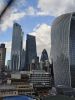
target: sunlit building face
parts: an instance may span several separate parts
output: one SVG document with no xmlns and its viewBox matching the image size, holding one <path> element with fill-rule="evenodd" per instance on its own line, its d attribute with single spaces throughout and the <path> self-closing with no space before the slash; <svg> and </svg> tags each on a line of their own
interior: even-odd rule
<svg viewBox="0 0 75 100">
<path fill-rule="evenodd" d="M 56 86 L 61 85 L 71 87 L 75 87 L 75 14 L 73 13 L 68 13 L 70 14 L 66 14 L 59 17 L 55 20 L 52 26 L 51 33 L 51 53 L 53 61 L 53 65 L 54 73 L 55 84 Z"/>
</svg>

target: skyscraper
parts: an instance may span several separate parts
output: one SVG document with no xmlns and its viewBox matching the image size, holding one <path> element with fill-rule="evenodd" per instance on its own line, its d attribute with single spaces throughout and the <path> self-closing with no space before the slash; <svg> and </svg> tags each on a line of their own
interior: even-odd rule
<svg viewBox="0 0 75 100">
<path fill-rule="evenodd" d="M 0 47 L 0 71 L 4 70 L 5 68 L 5 63 L 6 51 L 5 44 L 1 44 Z"/>
<path fill-rule="evenodd" d="M 7 63 L 7 70 L 10 71 L 11 69 L 10 70 L 11 66 L 11 60 L 8 60 Z"/>
<path fill-rule="evenodd" d="M 23 37 L 23 33 L 20 25 L 16 23 L 15 22 L 13 26 L 13 30 L 12 43 L 11 56 L 11 69 L 12 71 L 16 71 L 19 70 L 19 69 L 21 65 L 21 55 L 22 51 Z"/>
<path fill-rule="evenodd" d="M 45 48 L 42 52 L 41 57 L 41 59 L 40 60 L 44 62 L 44 61 L 48 60 L 48 54 Z"/>
<path fill-rule="evenodd" d="M 60 17 L 56 18 L 56 19 L 53 23 L 51 31 L 51 54 L 53 61 L 54 78 L 56 87 L 58 85 L 62 85 L 70 87 L 75 87 L 75 13 L 69 13 L 67 14 L 61 15 Z"/>
<path fill-rule="evenodd" d="M 20 71 L 23 71 L 25 67 L 25 58 L 26 52 L 23 48 L 21 55 L 21 62 Z"/>
<path fill-rule="evenodd" d="M 42 52 L 40 62 L 41 69 L 46 70 L 44 71 L 49 71 L 49 65 L 50 65 L 49 61 L 48 54 L 45 48 Z"/>
<path fill-rule="evenodd" d="M 29 68 L 31 63 L 32 63 L 33 60 L 36 60 L 37 54 L 36 47 L 36 43 L 35 36 L 29 35 L 27 35 L 26 46 L 26 61 L 25 70 L 29 70 L 31 68 Z"/>
</svg>

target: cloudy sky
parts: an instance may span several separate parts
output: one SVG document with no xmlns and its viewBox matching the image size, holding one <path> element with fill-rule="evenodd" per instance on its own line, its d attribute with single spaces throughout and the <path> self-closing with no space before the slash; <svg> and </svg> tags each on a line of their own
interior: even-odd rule
<svg viewBox="0 0 75 100">
<path fill-rule="evenodd" d="M 51 29 L 51 25 L 54 19 L 58 16 L 62 14 L 70 12 L 74 12 L 75 10 L 75 0 L 64 0 L 66 1 L 60 0 L 15 0 L 14 4 L 8 9 L 0 21 L 0 43 L 4 43 L 6 44 L 7 52 L 6 60 L 10 59 L 11 45 L 12 37 L 13 23 L 15 22 L 19 23 L 22 27 L 23 32 L 24 30 L 24 41 L 23 48 L 25 48 L 25 46 L 26 34 L 30 34 L 36 36 L 37 50 L 38 55 L 40 55 L 43 49 L 45 48 L 48 52 L 48 53 L 50 57 L 50 49 L 51 45 L 50 42 L 51 44 L 50 37 Z M 7 0 L 0 0 L 0 13 L 4 6 L 5 2 L 5 1 L 9 1 Z"/>
</svg>

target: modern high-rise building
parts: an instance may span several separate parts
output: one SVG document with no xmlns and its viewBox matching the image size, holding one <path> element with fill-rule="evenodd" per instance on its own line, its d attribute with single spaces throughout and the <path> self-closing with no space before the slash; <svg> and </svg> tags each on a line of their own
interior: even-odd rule
<svg viewBox="0 0 75 100">
<path fill-rule="evenodd" d="M 44 62 L 44 61 L 50 59 L 48 58 L 48 54 L 45 48 L 42 52 L 41 57 L 41 59 L 40 60 Z"/>
<path fill-rule="evenodd" d="M 11 66 L 11 60 L 8 60 L 7 63 L 7 70 L 10 71 L 11 69 L 10 70 Z"/>
<path fill-rule="evenodd" d="M 48 54 L 45 48 L 42 52 L 40 61 L 40 65 L 41 69 L 46 71 L 50 71 L 49 68 L 50 70 L 50 65 L 49 61 Z"/>
<path fill-rule="evenodd" d="M 70 87 L 74 87 L 75 89 L 75 13 L 70 13 L 62 15 L 57 18 L 56 19 L 53 23 L 51 31 L 51 54 L 53 61 L 53 65 L 54 75 L 55 85 L 58 86 L 56 85 L 61 85 Z"/>
<path fill-rule="evenodd" d="M 5 68 L 5 63 L 6 51 L 5 44 L 0 44 L 0 71 L 4 70 Z"/>
<path fill-rule="evenodd" d="M 35 36 L 29 35 L 27 35 L 26 44 L 26 61 L 25 70 L 30 70 L 30 64 L 31 66 L 33 59 L 35 61 L 37 56 L 36 45 L 36 41 Z"/>
<path fill-rule="evenodd" d="M 20 71 L 23 71 L 25 67 L 25 58 L 26 52 L 23 48 L 21 56 L 21 62 Z"/>
<path fill-rule="evenodd" d="M 20 25 L 16 23 L 14 23 L 13 28 L 12 42 L 11 55 L 11 69 L 12 71 L 16 71 L 19 70 L 19 69 L 21 65 L 21 55 L 22 51 L 23 39 L 23 33 Z"/>
</svg>

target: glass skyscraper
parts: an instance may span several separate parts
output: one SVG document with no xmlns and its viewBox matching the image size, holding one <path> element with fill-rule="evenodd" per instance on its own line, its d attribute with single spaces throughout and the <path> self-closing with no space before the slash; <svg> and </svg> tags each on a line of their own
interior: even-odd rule
<svg viewBox="0 0 75 100">
<path fill-rule="evenodd" d="M 13 31 L 12 42 L 11 55 L 11 69 L 12 71 L 16 71 L 19 70 L 19 69 L 21 65 L 21 55 L 22 51 L 23 37 L 23 33 L 20 25 L 16 23 L 14 23 L 13 27 Z"/>
<path fill-rule="evenodd" d="M 6 52 L 5 44 L 0 44 L 0 72 L 4 70 L 5 68 L 5 64 Z"/>
<path fill-rule="evenodd" d="M 21 62 L 20 71 L 23 71 L 25 67 L 25 56 L 26 52 L 23 48 L 21 55 Z"/>
<path fill-rule="evenodd" d="M 29 35 L 27 35 L 26 44 L 26 57 L 25 61 L 26 59 L 25 63 L 26 62 L 25 66 L 25 70 L 29 70 L 30 68 L 30 63 L 31 65 L 33 60 L 36 60 L 37 57 L 36 44 L 35 36 Z"/>
<path fill-rule="evenodd" d="M 44 62 L 44 61 L 49 60 L 47 51 L 46 50 L 45 48 L 42 52 L 41 57 L 41 59 L 40 60 Z"/>
<path fill-rule="evenodd" d="M 52 25 L 51 34 L 51 56 L 53 60 L 53 64 L 54 76 L 55 84 L 56 86 L 61 85 L 71 87 L 75 87 L 75 13 L 70 13 L 62 15 L 55 19 L 55 20 Z"/>
</svg>

